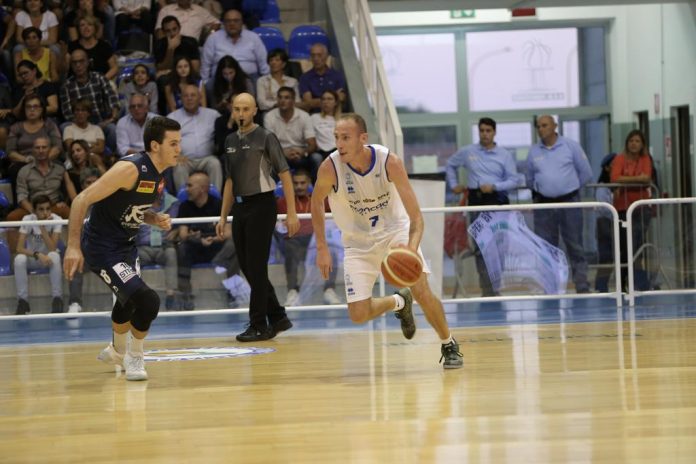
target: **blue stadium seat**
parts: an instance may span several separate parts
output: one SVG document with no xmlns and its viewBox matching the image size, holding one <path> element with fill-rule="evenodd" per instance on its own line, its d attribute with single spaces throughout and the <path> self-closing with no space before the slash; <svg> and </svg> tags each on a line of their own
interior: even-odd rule
<svg viewBox="0 0 696 464">
<path fill-rule="evenodd" d="M 4 239 L 0 239 L 0 276 L 5 276 L 12 275 L 11 262 L 11 254 L 8 246 Z"/>
<path fill-rule="evenodd" d="M 287 47 L 285 39 L 281 31 L 275 27 L 261 26 L 252 30 L 259 35 L 264 44 L 267 51 L 270 52 L 271 50 L 278 49 L 286 50 Z"/>
<path fill-rule="evenodd" d="M 329 49 L 329 39 L 326 33 L 320 26 L 312 25 L 301 25 L 292 30 L 288 44 L 288 53 L 290 59 L 309 59 L 311 46 L 317 43 L 322 43 Z"/>
<path fill-rule="evenodd" d="M 268 0 L 266 8 L 260 20 L 261 23 L 281 23 L 280 10 L 276 0 Z"/>
</svg>

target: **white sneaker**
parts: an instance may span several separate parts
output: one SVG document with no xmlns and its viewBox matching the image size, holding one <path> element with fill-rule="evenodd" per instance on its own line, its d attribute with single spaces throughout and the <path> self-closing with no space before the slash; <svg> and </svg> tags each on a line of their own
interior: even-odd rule
<svg viewBox="0 0 696 464">
<path fill-rule="evenodd" d="M 128 352 L 124 357 L 125 374 L 126 380 L 133 381 L 140 381 L 149 379 L 147 373 L 145 369 L 144 356 L 140 355 L 134 355 Z"/>
<path fill-rule="evenodd" d="M 295 306 L 298 302 L 299 298 L 299 294 L 297 290 L 293 289 L 291 289 L 288 293 L 285 301 L 284 306 Z"/>
<path fill-rule="evenodd" d="M 324 291 L 324 303 L 334 305 L 341 304 L 341 302 L 338 296 L 333 288 L 329 288 Z"/>
<path fill-rule="evenodd" d="M 74 302 L 70 304 L 68 309 L 68 313 L 78 313 L 82 311 L 82 308 L 80 304 L 76 302 Z"/>
<path fill-rule="evenodd" d="M 97 357 L 98 360 L 107 364 L 116 365 L 121 366 L 123 369 L 124 363 L 124 356 L 116 351 L 112 342 L 107 347 L 103 349 Z"/>
</svg>

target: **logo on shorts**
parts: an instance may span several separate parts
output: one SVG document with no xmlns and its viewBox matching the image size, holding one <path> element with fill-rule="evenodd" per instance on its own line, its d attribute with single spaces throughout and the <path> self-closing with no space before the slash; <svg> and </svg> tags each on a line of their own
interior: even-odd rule
<svg viewBox="0 0 696 464">
<path fill-rule="evenodd" d="M 112 268 L 117 275 L 123 283 L 125 283 L 137 275 L 135 270 L 131 266 L 126 263 L 121 262 L 116 264 Z"/>
<path fill-rule="evenodd" d="M 139 193 L 153 193 L 155 189 L 155 184 L 157 184 L 153 181 L 140 181 L 138 186 L 136 190 Z"/>
</svg>

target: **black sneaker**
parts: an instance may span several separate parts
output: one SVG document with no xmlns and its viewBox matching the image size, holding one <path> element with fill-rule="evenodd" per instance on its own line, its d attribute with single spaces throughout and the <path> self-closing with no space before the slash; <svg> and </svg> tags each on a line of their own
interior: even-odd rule
<svg viewBox="0 0 696 464">
<path fill-rule="evenodd" d="M 264 328 L 262 331 L 251 325 L 250 324 L 245 331 L 241 333 L 236 336 L 236 340 L 240 342 L 248 342 L 263 341 L 271 339 L 275 334 L 271 327 Z"/>
<path fill-rule="evenodd" d="M 400 310 L 394 312 L 397 319 L 400 319 L 402 332 L 406 339 L 412 339 L 415 334 L 416 330 L 415 320 L 414 319 L 412 310 L 413 302 L 413 298 L 411 292 L 407 287 L 396 292 L 398 294 L 404 298 L 405 302 L 404 307 Z"/>
<path fill-rule="evenodd" d="M 286 316 L 278 321 L 271 324 L 274 336 L 281 332 L 286 331 L 293 327 L 292 323 Z"/>
<path fill-rule="evenodd" d="M 58 297 L 53 297 L 52 302 L 52 313 L 63 313 L 64 307 L 62 298 Z"/>
<path fill-rule="evenodd" d="M 463 367 L 463 355 L 459 351 L 459 346 L 455 339 L 450 343 L 441 345 L 441 357 L 439 362 L 444 362 L 443 367 L 446 369 L 455 369 Z"/>
<path fill-rule="evenodd" d="M 26 300 L 22 299 L 19 299 L 18 302 L 15 315 L 24 315 L 31 312 L 31 309 L 29 304 Z"/>
<path fill-rule="evenodd" d="M 194 296 L 191 294 L 182 294 L 181 305 L 181 309 L 185 311 L 193 311 L 195 308 L 194 300 Z"/>
</svg>

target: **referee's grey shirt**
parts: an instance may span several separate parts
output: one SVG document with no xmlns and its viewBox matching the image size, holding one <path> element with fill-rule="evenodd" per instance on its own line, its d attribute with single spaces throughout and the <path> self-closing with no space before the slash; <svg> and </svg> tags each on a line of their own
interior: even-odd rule
<svg viewBox="0 0 696 464">
<path fill-rule="evenodd" d="M 258 125 L 254 130 L 242 135 L 238 131 L 231 134 L 225 140 L 224 160 L 228 177 L 233 181 L 233 196 L 250 196 L 275 190 L 276 182 L 271 175 L 280 173 L 289 169 L 283 150 L 276 136 L 271 132 Z"/>
</svg>

